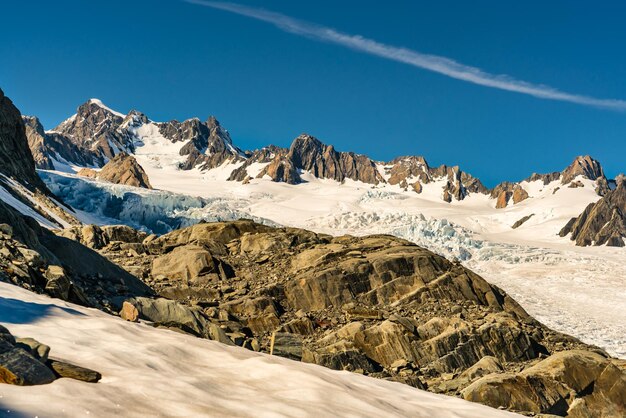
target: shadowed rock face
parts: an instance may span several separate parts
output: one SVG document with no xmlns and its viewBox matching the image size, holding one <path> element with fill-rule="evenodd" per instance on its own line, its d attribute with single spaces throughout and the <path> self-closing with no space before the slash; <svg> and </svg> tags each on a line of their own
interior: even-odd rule
<svg viewBox="0 0 626 418">
<path fill-rule="evenodd" d="M 28 147 L 28 143 L 24 124 L 19 111 L 13 104 L 11 100 L 0 90 L 0 172 L 12 178 L 33 190 L 37 189 L 45 193 L 50 193 L 47 188 L 35 172 L 35 163 Z"/>
<path fill-rule="evenodd" d="M 609 192 L 597 202 L 588 205 L 586 209 L 576 218 L 572 218 L 563 228 L 558 235 L 562 236 L 566 236 L 571 233 L 571 239 L 576 241 L 576 245 L 583 246 L 593 245 L 624 246 L 624 240 L 626 237 L 626 182 L 620 181 L 615 189 Z"/>
<path fill-rule="evenodd" d="M 89 169 L 82 169 L 77 174 L 112 183 L 145 188 L 152 189 L 147 175 L 143 169 L 138 163 L 134 157 L 124 153 L 120 153 L 108 162 L 99 172 Z"/>
</svg>

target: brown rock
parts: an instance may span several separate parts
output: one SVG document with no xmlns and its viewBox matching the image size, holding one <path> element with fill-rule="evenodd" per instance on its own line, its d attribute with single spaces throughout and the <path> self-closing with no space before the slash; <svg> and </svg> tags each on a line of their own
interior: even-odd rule
<svg viewBox="0 0 626 418">
<path fill-rule="evenodd" d="M 119 313 L 121 318 L 127 321 L 134 322 L 138 322 L 139 318 L 139 312 L 136 307 L 132 304 L 126 301 L 124 301 L 120 313 Z"/>
<path fill-rule="evenodd" d="M 53 359 L 49 359 L 47 363 L 49 368 L 54 372 L 57 377 L 62 378 L 69 378 L 90 383 L 97 383 L 102 377 L 99 372 L 86 368 L 78 366 L 59 360 Z"/>
</svg>

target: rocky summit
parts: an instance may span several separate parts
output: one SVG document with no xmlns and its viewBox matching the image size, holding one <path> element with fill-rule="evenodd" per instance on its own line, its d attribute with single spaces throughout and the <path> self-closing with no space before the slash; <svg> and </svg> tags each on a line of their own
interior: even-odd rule
<svg viewBox="0 0 626 418">
<path fill-rule="evenodd" d="M 148 322 L 160 327 L 172 327 L 197 336 L 293 359 L 396 381 L 433 391 L 526 413 L 547 413 L 561 415 L 595 408 L 602 401 L 604 417 L 623 408 L 623 401 L 611 388 L 626 379 L 625 366 L 601 350 L 549 329 L 532 318 L 507 294 L 464 267 L 408 242 L 391 236 L 334 237 L 294 228 L 274 228 L 243 220 L 231 222 L 203 223 L 159 236 L 136 233 L 128 228 L 118 231 L 90 226 L 57 232 L 91 248 L 143 280 L 158 296 L 110 297 L 123 319 Z M 572 381 L 568 376 L 577 376 L 578 369 L 590 374 L 584 382 Z M 503 395 L 511 390 L 519 391 L 519 399 Z M 545 376 L 543 384 L 528 383 L 540 375 Z M 588 359 L 592 359 L 598 370 L 587 370 Z M 523 389 L 530 384 L 534 393 Z M 596 381 L 596 391 L 588 389 Z"/>
</svg>

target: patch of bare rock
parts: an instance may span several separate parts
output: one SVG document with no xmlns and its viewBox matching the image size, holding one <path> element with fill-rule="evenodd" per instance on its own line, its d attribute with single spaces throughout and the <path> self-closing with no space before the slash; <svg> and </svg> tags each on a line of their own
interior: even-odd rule
<svg viewBox="0 0 626 418">
<path fill-rule="evenodd" d="M 152 189 L 148 177 L 146 173 L 133 156 L 122 152 L 118 154 L 102 167 L 100 171 L 87 168 L 81 169 L 77 174 L 81 176 L 88 177 L 112 183 L 145 188 Z"/>
</svg>

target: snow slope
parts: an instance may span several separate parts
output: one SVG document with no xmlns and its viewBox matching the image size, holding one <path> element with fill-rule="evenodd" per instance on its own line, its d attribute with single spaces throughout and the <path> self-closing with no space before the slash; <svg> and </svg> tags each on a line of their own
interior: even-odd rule
<svg viewBox="0 0 626 418">
<path fill-rule="evenodd" d="M 333 370 L 259 353 L 141 324 L 129 323 L 101 312 L 32 293 L 13 285 L 0 282 L 0 322 L 15 335 L 32 337 L 52 347 L 51 355 L 100 371 L 104 376 L 99 384 L 90 384 L 62 378 L 49 385 L 32 387 L 0 385 L 0 416 L 76 417 L 204 416 L 305 417 L 339 416 L 346 417 L 512 417 L 517 415 L 450 397 L 430 393 L 401 384 Z"/>
</svg>

